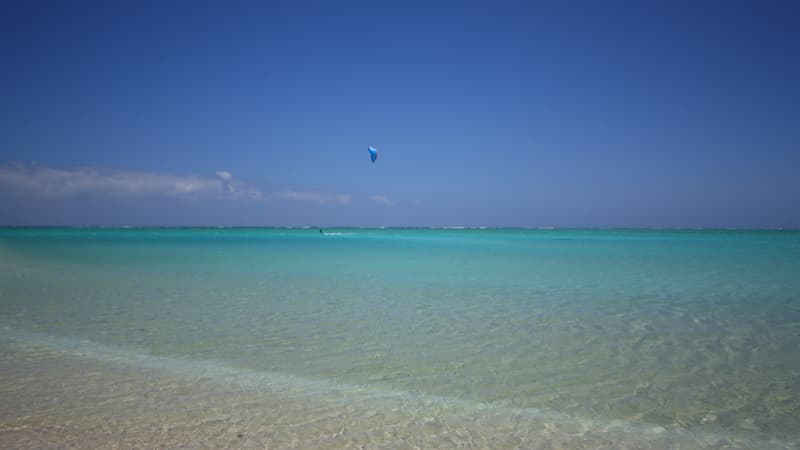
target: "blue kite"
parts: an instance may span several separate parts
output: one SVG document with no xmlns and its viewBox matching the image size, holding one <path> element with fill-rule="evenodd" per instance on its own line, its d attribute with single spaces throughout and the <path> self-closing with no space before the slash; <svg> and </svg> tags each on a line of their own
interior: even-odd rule
<svg viewBox="0 0 800 450">
<path fill-rule="evenodd" d="M 375 148 L 370 146 L 368 150 L 369 150 L 370 156 L 372 163 L 376 163 L 375 162 L 378 157 L 378 150 Z"/>
</svg>

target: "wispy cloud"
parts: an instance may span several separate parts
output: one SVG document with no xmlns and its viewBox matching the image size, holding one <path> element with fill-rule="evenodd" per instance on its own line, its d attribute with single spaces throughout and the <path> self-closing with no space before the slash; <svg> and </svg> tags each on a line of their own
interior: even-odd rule
<svg viewBox="0 0 800 450">
<path fill-rule="evenodd" d="M 94 167 L 54 168 L 33 164 L 0 165 L 0 194 L 11 194 L 30 198 L 53 199 L 82 196 L 121 198 L 131 197 L 154 196 L 193 199 L 223 198 L 237 200 L 268 201 L 289 201 L 346 204 L 351 201 L 352 195 L 339 193 L 309 192 L 290 190 L 273 193 L 264 192 L 245 182 L 237 180 L 231 172 L 223 170 L 216 171 L 216 176 L 178 175 L 154 172 L 120 170 Z"/>
<path fill-rule="evenodd" d="M 159 196 L 189 198 L 220 197 L 259 199 L 264 199 L 264 194 L 242 182 L 236 181 L 230 173 L 225 171 L 217 171 L 217 177 L 207 177 L 195 175 L 179 175 L 150 172 L 120 170 L 94 167 L 54 168 L 36 165 L 14 165 L 0 167 L 0 192 L 10 193 L 39 198 L 60 198 L 76 196 L 128 197 L 133 196 Z"/>
<path fill-rule="evenodd" d="M 217 179 L 209 179 L 196 176 L 179 176 L 142 172 L 123 171 L 99 168 L 85 167 L 63 169 L 44 167 L 33 165 L 16 165 L 16 166 L 0 168 L 0 185 L 3 189 L 36 196 L 50 198 L 80 195 L 151 195 L 155 194 L 176 195 L 204 192 L 222 192 L 222 182 Z"/>
<path fill-rule="evenodd" d="M 227 181 L 231 180 L 233 176 L 232 175 L 230 172 L 224 171 L 216 171 L 217 176 L 221 179 Z"/>
<path fill-rule="evenodd" d="M 395 203 L 385 195 L 373 195 L 369 198 L 374 202 L 387 206 L 394 206 Z"/>
<path fill-rule="evenodd" d="M 280 200 L 303 201 L 323 203 L 339 203 L 344 204 L 350 202 L 352 198 L 351 194 L 329 193 L 301 192 L 293 191 L 284 191 L 271 195 L 270 197 Z"/>
</svg>

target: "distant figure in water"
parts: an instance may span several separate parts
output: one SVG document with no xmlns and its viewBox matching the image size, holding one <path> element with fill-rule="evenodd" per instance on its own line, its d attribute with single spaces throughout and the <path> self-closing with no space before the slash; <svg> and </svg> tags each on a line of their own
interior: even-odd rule
<svg viewBox="0 0 800 450">
<path fill-rule="evenodd" d="M 321 230 L 323 229 L 319 229 L 320 234 L 324 234 L 325 233 Z"/>
</svg>

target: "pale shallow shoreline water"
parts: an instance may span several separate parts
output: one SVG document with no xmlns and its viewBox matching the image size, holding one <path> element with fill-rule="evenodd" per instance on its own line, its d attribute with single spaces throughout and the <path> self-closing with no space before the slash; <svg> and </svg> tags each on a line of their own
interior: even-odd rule
<svg viewBox="0 0 800 450">
<path fill-rule="evenodd" d="M 58 342 L 47 336 L 28 335 L 26 341 L 8 340 L 7 334 L 2 340 L 0 395 L 4 400 L 0 412 L 0 448 L 40 449 L 45 448 L 376 448 L 407 449 L 443 448 L 628 449 L 772 449 L 797 448 L 793 443 L 778 440 L 741 438 L 717 433 L 690 431 L 616 421 L 590 421 L 556 413 L 498 407 L 420 395 L 383 391 L 362 386 L 344 386 L 232 369 L 209 362 L 199 372 L 196 363 L 128 353 L 86 342 Z"/>
<path fill-rule="evenodd" d="M 333 230 L 326 236 L 316 230 L 210 229 L 2 229 L 0 241 L 0 448 L 599 448 L 782 449 L 800 446 L 800 233 L 795 232 L 571 230 Z"/>
</svg>

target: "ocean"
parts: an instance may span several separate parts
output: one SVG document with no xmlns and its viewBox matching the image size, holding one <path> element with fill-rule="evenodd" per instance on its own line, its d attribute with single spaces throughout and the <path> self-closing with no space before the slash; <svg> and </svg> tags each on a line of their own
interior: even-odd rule
<svg viewBox="0 0 800 450">
<path fill-rule="evenodd" d="M 800 448 L 800 230 L 353 229 L 211 228 L 0 228 L 0 446 L 8 448 L 208 447 L 253 448 Z"/>
</svg>

